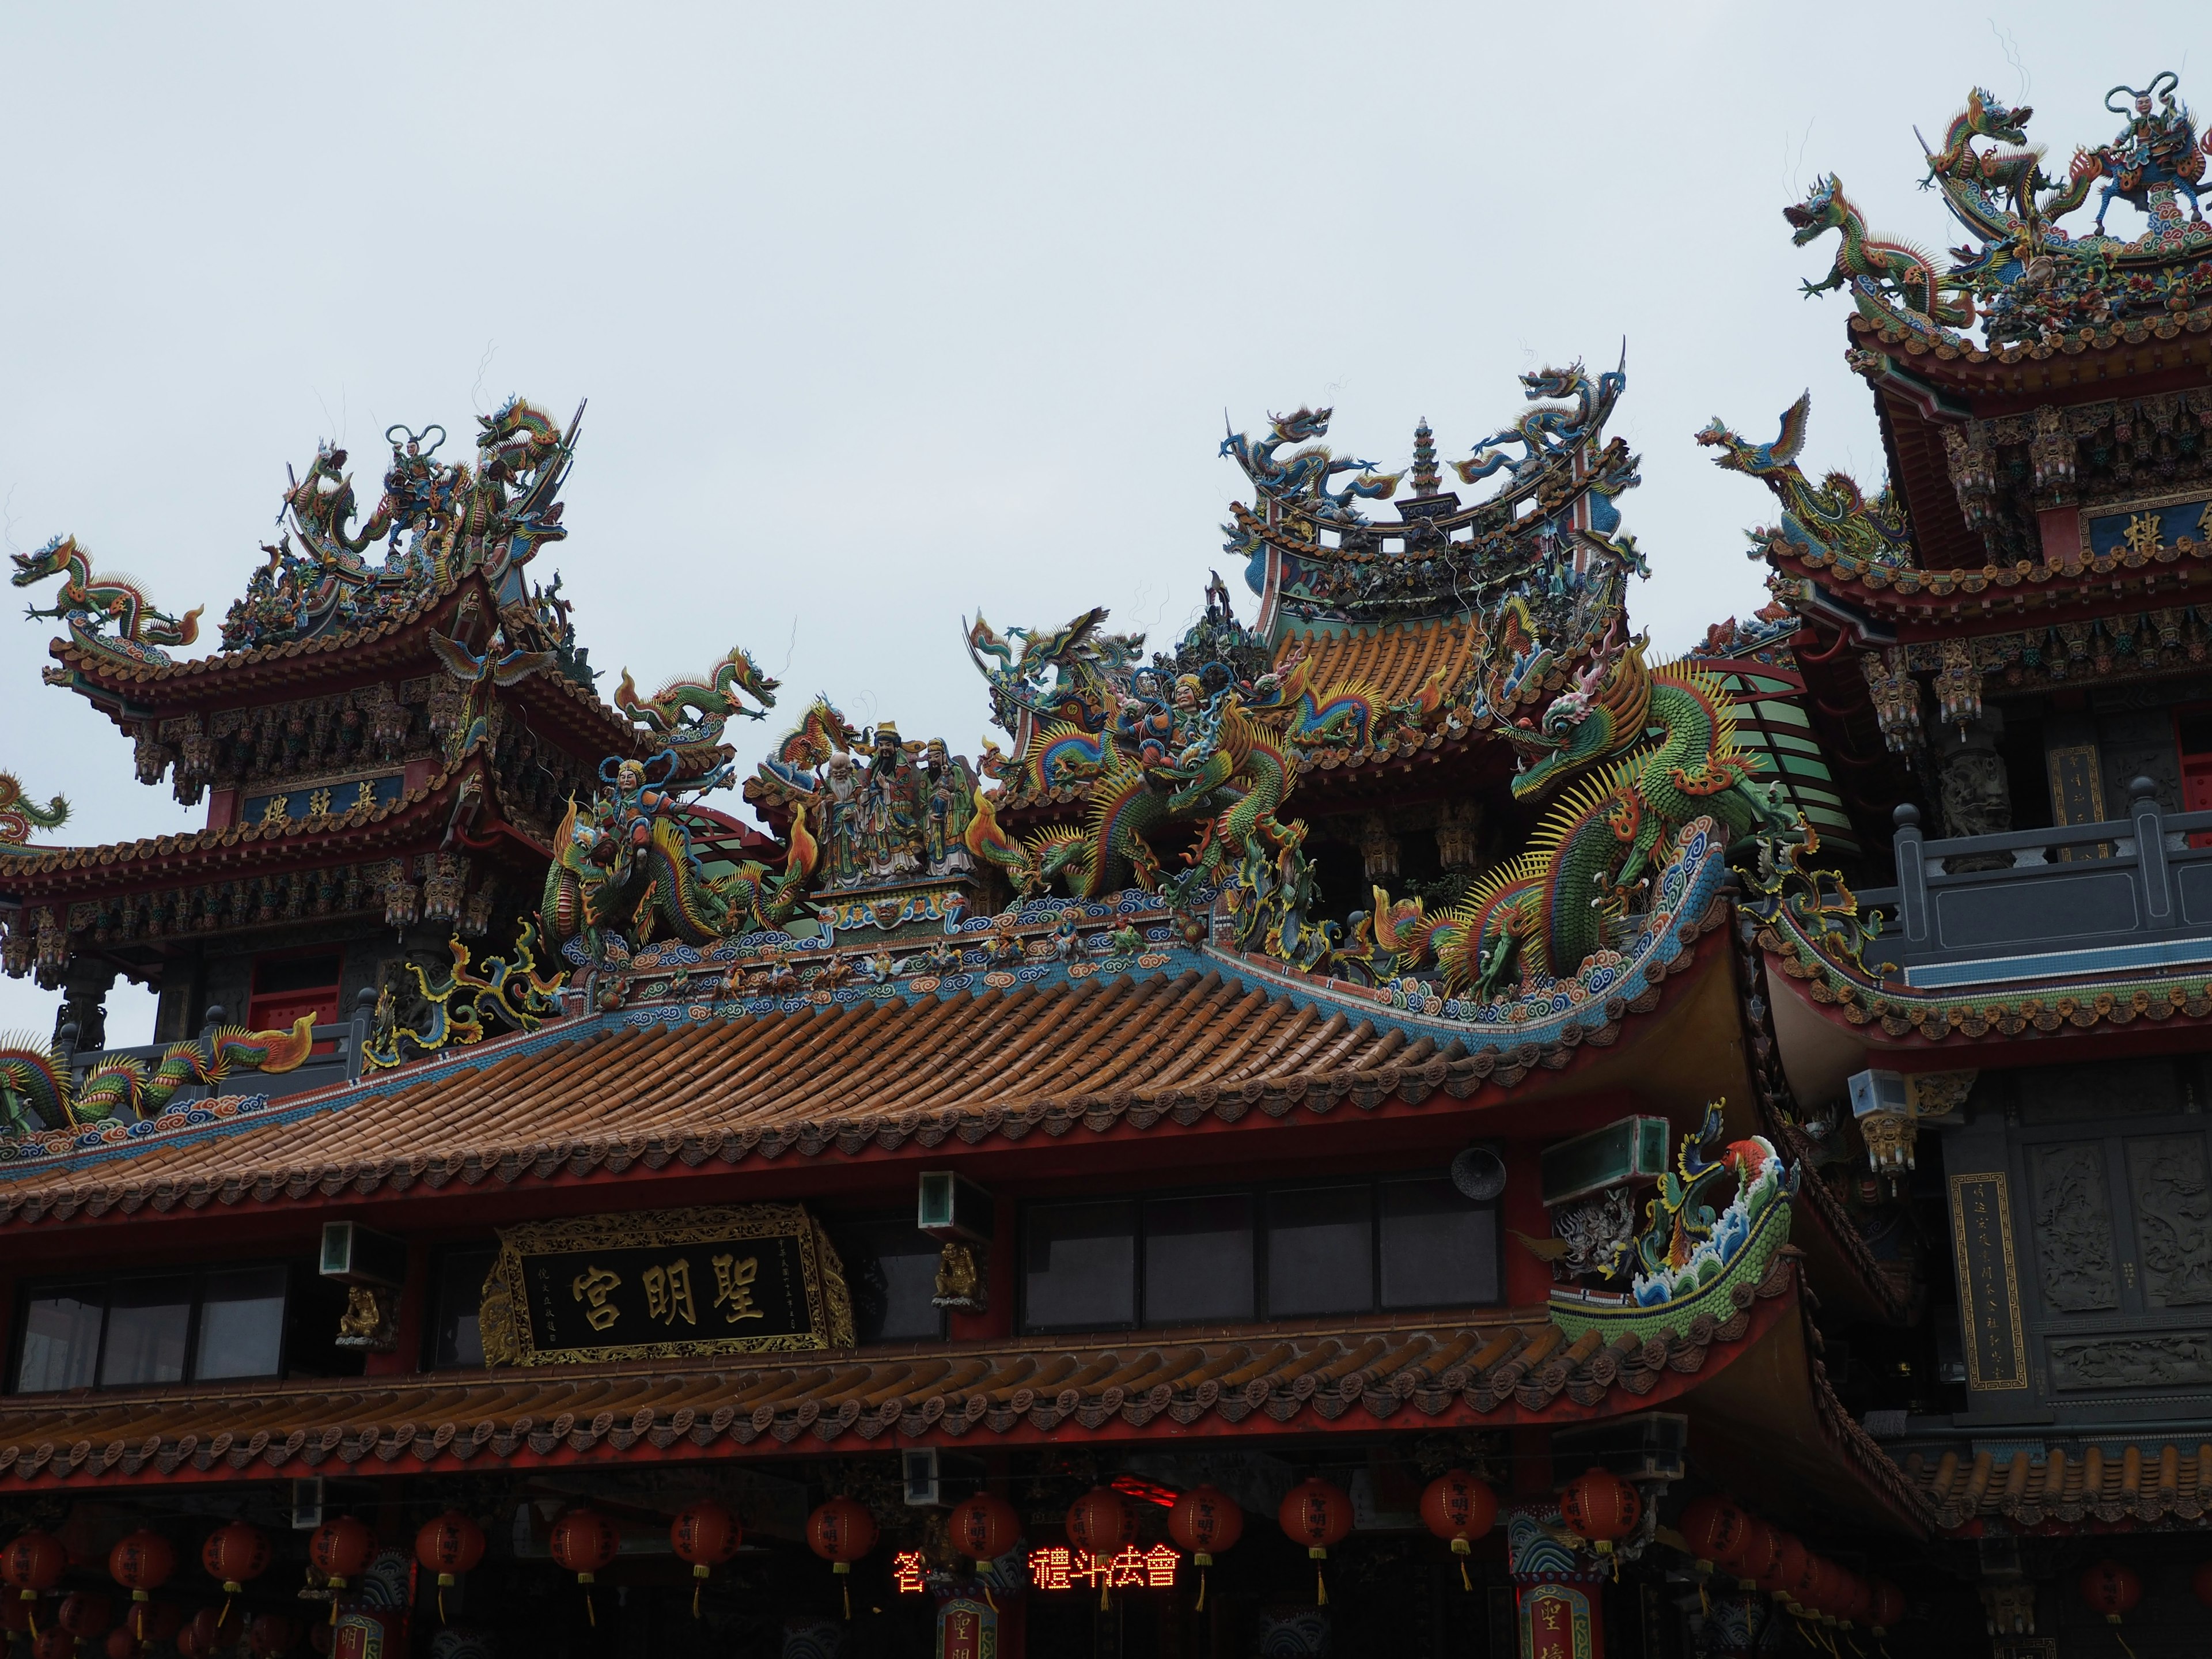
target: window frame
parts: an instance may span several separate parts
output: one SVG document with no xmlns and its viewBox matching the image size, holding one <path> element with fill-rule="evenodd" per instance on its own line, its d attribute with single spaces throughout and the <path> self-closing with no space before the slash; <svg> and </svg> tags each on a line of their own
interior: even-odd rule
<svg viewBox="0 0 2212 1659">
<path fill-rule="evenodd" d="M 156 1269 L 131 1269 L 16 1282 L 12 1288 L 14 1304 L 6 1369 L 6 1397 L 35 1398 L 74 1394 L 111 1394 L 132 1389 L 224 1385 L 280 1380 L 286 1375 L 293 1317 L 298 1300 L 298 1264 L 285 1259 L 264 1258 L 243 1261 L 222 1261 Z M 191 1284 L 180 1376 L 173 1381 L 103 1383 L 99 1380 L 106 1358 L 115 1288 L 131 1282 L 186 1278 Z M 208 1281 L 221 1274 L 281 1268 L 284 1285 L 273 1370 L 202 1380 L 198 1375 Z M 97 1287 L 100 1296 L 100 1327 L 90 1368 L 91 1382 L 78 1388 L 26 1389 L 21 1384 L 33 1304 L 59 1293 Z"/>
<path fill-rule="evenodd" d="M 1416 1314 L 1461 1306 L 1492 1308 L 1505 1306 L 1503 1201 L 1468 1200 L 1469 1209 L 1489 1213 L 1495 1286 L 1492 1301 L 1386 1305 L 1384 1299 L 1384 1211 L 1381 1189 L 1389 1183 L 1450 1180 L 1448 1167 L 1425 1165 L 1360 1176 L 1321 1175 L 1269 1182 L 1208 1182 L 1183 1187 L 1146 1188 L 1131 1192 L 1058 1194 L 1021 1200 L 1015 1244 L 1019 1265 L 1015 1284 L 1017 1334 L 1025 1336 L 1189 1330 L 1215 1326 L 1281 1323 L 1289 1321 Z M 1245 1198 L 1252 1218 L 1252 1314 L 1240 1317 L 1156 1322 L 1148 1317 L 1146 1226 L 1147 1206 L 1156 1200 L 1233 1197 Z M 1030 1319 L 1027 1265 L 1032 1213 L 1040 1209 L 1109 1202 L 1131 1202 L 1134 1215 L 1132 1235 L 1134 1321 L 1103 1325 L 1041 1325 Z M 1365 1308 L 1334 1314 L 1275 1314 L 1272 1308 L 1272 1270 L 1267 1201 L 1274 1194 L 1360 1187 L 1368 1194 L 1370 1298 Z"/>
</svg>

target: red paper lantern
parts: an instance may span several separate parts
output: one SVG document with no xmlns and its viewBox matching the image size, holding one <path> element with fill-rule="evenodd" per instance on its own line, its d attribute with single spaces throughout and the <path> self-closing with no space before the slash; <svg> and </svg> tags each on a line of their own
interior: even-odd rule
<svg viewBox="0 0 2212 1659">
<path fill-rule="evenodd" d="M 1836 1571 L 1838 1578 L 1838 1603 L 1832 1610 L 1839 1620 L 1847 1627 L 1864 1620 L 1872 1602 L 1872 1589 L 1866 1578 L 1838 1567 Z"/>
<path fill-rule="evenodd" d="M 1801 1541 L 1792 1534 L 1778 1531 L 1774 1554 L 1767 1571 L 1758 1577 L 1758 1587 L 1786 1602 L 1803 1568 L 1806 1553 Z"/>
<path fill-rule="evenodd" d="M 2108 1559 L 2094 1564 L 2085 1571 L 2080 1583 L 2083 1597 L 2094 1610 L 2100 1612 L 2108 1624 L 2116 1625 L 2139 1603 L 2142 1595 L 2141 1579 L 2132 1570 L 2117 1562 Z"/>
<path fill-rule="evenodd" d="M 143 1603 L 150 1600 L 150 1593 L 167 1581 L 175 1568 L 174 1549 L 162 1535 L 143 1528 L 125 1537 L 112 1550 L 108 1563 L 110 1573 L 118 1584 L 131 1591 L 133 1602 Z"/>
<path fill-rule="evenodd" d="M 301 1629 L 297 1622 L 281 1613 L 266 1612 L 257 1616 L 247 1627 L 248 1645 L 257 1659 L 276 1659 L 296 1644 Z"/>
<path fill-rule="evenodd" d="M 1699 1572 L 1711 1572 L 1717 1566 L 1733 1567 L 1751 1540 L 1750 1517 L 1731 1499 L 1723 1495 L 1709 1495 L 1686 1506 L 1678 1525 Z"/>
<path fill-rule="evenodd" d="M 2201 1603 L 2212 1607 L 2212 1561 L 2209 1561 L 2194 1571 L 2191 1580 L 2192 1590 Z"/>
<path fill-rule="evenodd" d="M 1830 1569 L 1822 1558 L 1808 1551 L 1795 1581 L 1786 1588 L 1790 1604 L 1809 1615 L 1818 1617 L 1826 1613 L 1826 1599 L 1830 1583 Z"/>
<path fill-rule="evenodd" d="M 1326 1560 L 1328 1549 L 1349 1533 L 1352 1517 L 1350 1499 L 1340 1488 L 1315 1476 L 1291 1489 L 1279 1510 L 1279 1523 L 1294 1542 L 1303 1542 L 1316 1565 L 1316 1606 L 1327 1606 L 1328 1598 L 1320 1564 Z"/>
<path fill-rule="evenodd" d="M 743 1542 L 743 1530 L 738 1520 L 726 1507 L 712 1500 L 701 1500 L 680 1510 L 671 1523 L 671 1541 L 676 1555 L 691 1565 L 695 1578 L 707 1578 L 714 1566 L 725 1564 L 734 1556 Z"/>
<path fill-rule="evenodd" d="M 487 1545 L 483 1531 L 471 1517 L 457 1510 L 449 1510 L 424 1524 L 417 1532 L 415 1547 L 418 1563 L 424 1570 L 435 1572 L 437 1586 L 447 1589 L 455 1583 L 457 1576 L 472 1571 L 482 1559 Z"/>
<path fill-rule="evenodd" d="M 108 1633 L 104 1649 L 108 1659 L 137 1659 L 141 1648 L 141 1643 L 127 1626 L 119 1626 Z"/>
<path fill-rule="evenodd" d="M 50 1625 L 33 1639 L 31 1648 L 33 1659 L 74 1659 L 76 1649 L 76 1638 L 69 1632 L 58 1625 Z"/>
<path fill-rule="evenodd" d="M 1135 1543 L 1139 1527 L 1135 1513 L 1121 1494 L 1105 1487 L 1095 1487 L 1072 1504 L 1065 1517 L 1071 1543 L 1102 1559 L 1110 1559 Z"/>
<path fill-rule="evenodd" d="M 1765 1576 L 1773 1570 L 1780 1545 L 1781 1534 L 1765 1522 L 1747 1513 L 1743 1542 L 1733 1559 L 1726 1564 L 1735 1572 L 1738 1587 L 1746 1590 L 1761 1587 Z"/>
<path fill-rule="evenodd" d="M 1486 1485 L 1463 1471 L 1453 1470 L 1435 1479 L 1425 1489 L 1419 1503 L 1420 1517 L 1433 1534 L 1449 1542 L 1455 1554 L 1466 1555 L 1471 1553 L 1471 1540 L 1486 1534 L 1494 1524 L 1498 1508 L 1495 1492 Z"/>
<path fill-rule="evenodd" d="M 203 1543 L 202 1563 L 209 1574 L 221 1581 L 227 1597 L 242 1594 L 245 1582 L 260 1575 L 270 1563 L 271 1553 L 268 1540 L 259 1529 L 243 1521 L 234 1521 L 210 1535 Z"/>
<path fill-rule="evenodd" d="M 173 1637 L 173 1644 L 180 1659 L 208 1659 L 210 1650 L 202 1642 L 196 1621 L 179 1629 Z"/>
<path fill-rule="evenodd" d="M 55 1586 L 66 1565 L 66 1553 L 58 1539 L 33 1528 L 20 1534 L 0 1551 L 0 1579 L 18 1591 L 21 1601 L 32 1601 Z"/>
<path fill-rule="evenodd" d="M 849 1498 L 841 1496 L 830 1498 L 810 1514 L 806 1530 L 808 1544 L 817 1555 L 830 1562 L 837 1573 L 849 1573 L 851 1564 L 866 1556 L 874 1547 L 878 1534 L 876 1524 L 865 1507 Z"/>
<path fill-rule="evenodd" d="M 806 1530 L 808 1545 L 820 1557 L 831 1562 L 833 1572 L 840 1577 L 847 1619 L 851 1618 L 849 1578 L 852 1563 L 868 1554 L 878 1537 L 876 1524 L 865 1507 L 849 1498 L 839 1496 L 828 1499 L 809 1515 Z"/>
<path fill-rule="evenodd" d="M 1210 1485 L 1203 1484 L 1182 1492 L 1169 1513 L 1169 1532 L 1176 1543 L 1192 1553 L 1194 1564 L 1201 1568 L 1212 1565 L 1214 1555 L 1232 1547 L 1241 1536 L 1244 1519 L 1237 1504 Z"/>
<path fill-rule="evenodd" d="M 185 1621 L 181 1606 L 172 1601 L 134 1603 L 126 1626 L 145 1644 L 155 1645 L 171 1641 L 184 1628 Z"/>
<path fill-rule="evenodd" d="M 311 1563 L 326 1576 L 331 1585 L 340 1589 L 365 1571 L 375 1556 L 376 1539 L 371 1528 L 354 1516 L 342 1516 L 324 1522 L 311 1536 L 307 1551 Z"/>
<path fill-rule="evenodd" d="M 1590 1543 L 1598 1554 L 1611 1554 L 1617 1541 L 1633 1533 L 1642 1516 L 1642 1500 L 1634 1487 L 1601 1467 L 1593 1467 L 1568 1484 L 1560 1498 L 1562 1519 L 1566 1528 Z"/>
<path fill-rule="evenodd" d="M 1312 1559 L 1325 1559 L 1328 1549 L 1342 1540 L 1350 1532 L 1352 1516 L 1350 1499 L 1339 1487 L 1316 1476 L 1300 1483 L 1286 1495 L 1279 1510 L 1279 1523 L 1293 1541 L 1305 1545 Z"/>
<path fill-rule="evenodd" d="M 563 1570 L 574 1573 L 580 1585 L 595 1583 L 595 1575 L 614 1561 L 619 1547 L 619 1530 L 613 1519 L 586 1504 L 566 1511 L 554 1522 L 549 1542 L 550 1553 Z"/>
<path fill-rule="evenodd" d="M 1007 1501 L 989 1493 L 979 1493 L 965 1499 L 953 1508 L 947 1517 L 947 1536 L 954 1549 L 982 1568 L 1018 1546 L 1022 1530 L 1019 1515 Z"/>
<path fill-rule="evenodd" d="M 203 1607 L 192 1618 L 186 1632 L 191 1638 L 196 1652 L 201 1655 L 213 1655 L 223 1643 L 224 1614 L 214 1607 Z"/>
<path fill-rule="evenodd" d="M 71 1593 L 62 1600 L 57 1616 L 61 1626 L 74 1636 L 88 1640 L 96 1639 L 108 1632 L 113 1622 L 112 1609 L 106 1597 L 100 1594 L 79 1591 Z"/>
</svg>

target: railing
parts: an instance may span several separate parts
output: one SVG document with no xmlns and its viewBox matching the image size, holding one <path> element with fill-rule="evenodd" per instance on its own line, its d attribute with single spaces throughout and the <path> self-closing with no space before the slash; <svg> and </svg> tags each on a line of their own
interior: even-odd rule
<svg viewBox="0 0 2212 1659">
<path fill-rule="evenodd" d="M 282 1074 L 241 1070 L 210 1085 L 187 1082 L 171 1098 L 172 1103 L 187 1103 L 221 1095 L 228 1084 L 230 1092 L 283 1096 L 360 1079 L 376 997 L 374 990 L 365 988 L 359 994 L 352 1018 L 344 1022 L 314 1025 L 312 1035 L 316 1046 L 331 1045 L 328 1053 L 313 1053 L 302 1066 Z M 141 1060 L 150 1071 L 174 1045 L 169 1042 L 82 1051 L 75 1048 L 76 1025 L 64 1021 L 57 1035 L 62 1058 L 80 1085 L 88 1073 L 102 1063 L 127 1059 Z M 206 1012 L 199 1039 L 204 1049 L 216 1029 L 227 1022 L 223 1008 L 211 1006 Z"/>
<path fill-rule="evenodd" d="M 1897 886 L 1861 892 L 1861 902 L 1885 912 L 1884 933 L 1864 954 L 1920 988 L 2068 978 L 2212 961 L 2212 845 L 2191 846 L 2192 838 L 2212 842 L 2212 811 L 2163 813 L 2149 779 L 2132 782 L 2126 818 L 2036 830 L 1929 841 L 1921 833 L 1917 809 L 1904 805 L 1894 811 Z"/>
</svg>

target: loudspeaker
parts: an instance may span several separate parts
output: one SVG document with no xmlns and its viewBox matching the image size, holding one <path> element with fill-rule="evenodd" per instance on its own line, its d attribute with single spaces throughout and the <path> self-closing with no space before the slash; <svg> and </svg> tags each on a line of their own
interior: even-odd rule
<svg viewBox="0 0 2212 1659">
<path fill-rule="evenodd" d="M 1453 1159 L 1449 1172 L 1454 1185 L 1466 1198 L 1480 1203 L 1493 1200 L 1504 1194 L 1507 1182 L 1507 1168 L 1494 1145 L 1479 1142 L 1464 1149 Z"/>
</svg>

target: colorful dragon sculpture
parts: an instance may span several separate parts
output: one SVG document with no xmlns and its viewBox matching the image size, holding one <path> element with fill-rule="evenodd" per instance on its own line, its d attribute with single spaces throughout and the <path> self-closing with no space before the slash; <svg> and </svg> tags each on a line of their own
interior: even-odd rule
<svg viewBox="0 0 2212 1659">
<path fill-rule="evenodd" d="M 576 940 L 588 961 L 616 960 L 659 935 L 696 946 L 730 935 L 776 927 L 799 913 L 819 850 L 808 828 L 804 801 L 794 805 L 783 870 L 773 875 L 762 862 L 747 860 L 725 874 L 710 876 L 702 866 L 683 821 L 684 795 L 720 786 L 730 775 L 726 766 L 671 787 L 680 764 L 673 751 L 665 750 L 653 761 L 610 760 L 602 766 L 603 789 L 586 805 L 569 804 L 544 883 L 539 919 L 547 938 L 563 950 Z"/>
<path fill-rule="evenodd" d="M 1031 732 L 1048 727 L 1066 727 L 1085 734 L 1102 731 L 1119 702 L 1144 644 L 1144 635 L 1119 635 L 1105 632 L 1106 609 L 1092 608 L 1058 629 L 1040 631 L 1017 627 L 1000 635 L 980 613 L 964 629 L 969 653 L 988 684 L 994 721 L 1021 744 Z"/>
<path fill-rule="evenodd" d="M 1682 661 L 1647 668 L 1638 641 L 1613 649 L 1599 680 L 1587 676 L 1547 707 L 1544 720 L 1506 732 L 1523 763 L 1512 785 L 1516 799 L 1534 799 L 1574 778 L 1539 823 L 1525 852 L 1484 877 L 1455 907 L 1431 916 L 1418 900 L 1392 901 L 1377 889 L 1373 909 L 1357 919 L 1351 941 L 1334 958 L 1346 972 L 1380 980 L 1433 963 L 1449 992 L 1468 988 L 1485 1000 L 1499 995 L 1514 974 L 1534 979 L 1570 976 L 1604 943 L 1607 921 L 1623 913 L 1654 859 L 1684 824 L 1709 814 L 1737 836 L 1784 825 L 1785 814 L 1751 785 L 1759 762 L 1735 746 L 1734 707 L 1717 680 Z"/>
<path fill-rule="evenodd" d="M 1970 326 L 1974 316 L 1972 299 L 1947 300 L 1944 295 L 1965 285 L 1942 272 L 1927 252 L 1905 243 L 1869 235 L 1863 216 L 1844 194 L 1837 175 L 1822 175 L 1802 203 L 1784 210 L 1784 219 L 1794 228 L 1793 244 L 1803 246 L 1832 229 L 1840 234 L 1840 242 L 1829 273 L 1820 280 L 1801 284 L 1806 297 L 1849 287 L 1863 314 L 1871 321 L 1941 337 L 1946 329 Z"/>
<path fill-rule="evenodd" d="M 1527 470 L 1568 452 L 1600 433 L 1626 386 L 1625 343 L 1620 367 L 1591 380 L 1579 360 L 1565 369 L 1549 367 L 1520 376 L 1527 400 L 1572 399 L 1526 411 L 1511 425 L 1480 441 L 1468 459 L 1449 464 L 1462 483 L 1473 483 L 1504 468 L 1516 480 Z M 1523 453 L 1516 460 L 1507 453 L 1508 445 L 1519 445 Z"/>
<path fill-rule="evenodd" d="M 1292 512 L 1333 521 L 1359 522 L 1363 518 L 1351 503 L 1356 499 L 1386 500 L 1394 495 L 1403 474 L 1376 474 L 1372 461 L 1336 455 L 1319 440 L 1327 434 L 1334 409 L 1302 407 L 1291 416 L 1269 416 L 1269 435 L 1254 445 L 1245 434 L 1231 431 L 1220 445 L 1219 455 L 1234 458 L 1257 490 Z M 1346 471 L 1358 474 L 1341 489 L 1332 492 L 1327 486 L 1333 478 Z M 1286 456 L 1278 456 L 1284 445 L 1304 445 Z"/>
<path fill-rule="evenodd" d="M 204 1039 L 173 1044 L 155 1066 L 131 1055 L 100 1059 L 79 1079 L 58 1051 L 17 1044 L 0 1048 L 0 1111 L 11 1134 L 109 1120 L 125 1113 L 133 1121 L 157 1117 L 182 1087 L 216 1083 L 238 1070 L 280 1074 L 295 1070 L 307 1060 L 313 1048 L 313 1014 L 303 1014 L 289 1030 L 249 1031 L 240 1026 L 220 1026 Z"/>
<path fill-rule="evenodd" d="M 58 794 L 43 805 L 27 797 L 20 781 L 10 772 L 0 772 L 0 856 L 26 848 L 32 829 L 57 829 L 67 821 L 70 809 L 65 798 Z"/>
<path fill-rule="evenodd" d="M 389 1070 L 413 1059 L 450 1047 L 473 1044 L 485 1036 L 488 1020 L 513 1031 L 532 1031 L 559 1008 L 558 992 L 567 975 L 560 970 L 542 973 L 536 963 L 540 926 L 533 920 L 509 957 L 488 959 L 477 969 L 469 946 L 458 937 L 448 941 L 453 966 L 434 984 L 418 963 L 405 963 L 428 1016 L 420 1030 L 399 1024 L 392 986 L 388 981 L 380 990 L 362 1062 L 368 1070 Z"/>
<path fill-rule="evenodd" d="M 1749 532 L 1753 547 L 1748 556 L 1761 560 L 1771 551 L 1802 554 L 1809 549 L 1887 567 L 1904 567 L 1917 562 L 1909 520 L 1901 501 L 1887 484 L 1870 501 L 1850 475 L 1832 471 L 1815 487 L 1796 465 L 1809 424 L 1809 391 L 1783 412 L 1778 436 L 1771 443 L 1752 444 L 1737 436 L 1717 416 L 1695 435 L 1698 444 L 1718 449 L 1716 465 L 1762 480 L 1775 495 L 1784 510 L 1780 526 Z"/>
<path fill-rule="evenodd" d="M 613 704 L 645 732 L 684 756 L 704 755 L 720 745 L 728 720 L 735 715 L 761 720 L 774 703 L 780 681 L 763 672 L 742 647 L 733 646 L 707 677 L 672 678 L 649 699 L 640 698 L 629 670 L 623 669 Z M 760 706 L 749 708 L 740 699 L 740 694 L 752 697 Z"/>
<path fill-rule="evenodd" d="M 199 606 L 178 617 L 155 607 L 140 585 L 125 577 L 94 574 L 88 559 L 72 536 L 58 536 L 33 553 L 10 555 L 15 568 L 12 585 L 24 588 L 58 574 L 64 580 L 52 606 L 27 606 L 27 617 L 50 617 L 65 622 L 74 641 L 84 651 L 158 666 L 171 660 L 161 647 L 188 647 L 198 638 Z M 113 634 L 100 631 L 112 625 Z"/>
</svg>

